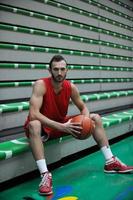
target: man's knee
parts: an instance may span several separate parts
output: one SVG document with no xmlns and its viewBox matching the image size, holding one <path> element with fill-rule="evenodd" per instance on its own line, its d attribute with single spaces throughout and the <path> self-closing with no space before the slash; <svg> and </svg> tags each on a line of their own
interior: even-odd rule
<svg viewBox="0 0 133 200">
<path fill-rule="evenodd" d="M 95 123 L 95 125 L 102 125 L 102 120 L 100 115 L 98 114 L 93 114 L 89 116 L 91 117 L 91 118 Z"/>
<path fill-rule="evenodd" d="M 28 129 L 29 127 L 29 134 L 32 135 L 40 135 L 41 131 L 41 125 L 40 121 L 36 120 L 32 120 L 34 121 L 30 121 L 29 124 Z"/>
</svg>

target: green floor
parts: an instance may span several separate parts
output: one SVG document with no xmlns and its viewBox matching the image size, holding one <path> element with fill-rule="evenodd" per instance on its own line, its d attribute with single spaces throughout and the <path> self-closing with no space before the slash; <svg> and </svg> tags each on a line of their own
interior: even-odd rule
<svg viewBox="0 0 133 200">
<path fill-rule="evenodd" d="M 79 160 L 73 162 L 62 167 L 52 171 L 53 176 L 54 196 L 48 198 L 39 196 L 37 192 L 37 188 L 40 180 L 40 178 L 34 179 L 7 190 L 0 193 L 0 200 L 19 200 L 23 199 L 30 200 L 42 200 L 46 199 L 57 200 L 113 200 L 133 200 L 133 174 L 105 174 L 103 171 L 104 160 L 102 155 L 100 151 L 98 151 Z M 111 146 L 113 153 L 117 155 L 122 161 L 130 165 L 133 165 L 133 136 L 131 136 Z"/>
</svg>

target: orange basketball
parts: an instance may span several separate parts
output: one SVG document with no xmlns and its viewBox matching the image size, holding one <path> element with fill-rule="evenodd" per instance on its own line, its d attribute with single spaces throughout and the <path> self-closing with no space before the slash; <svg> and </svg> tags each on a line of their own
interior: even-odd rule
<svg viewBox="0 0 133 200">
<path fill-rule="evenodd" d="M 78 123 L 76 122 L 81 123 L 82 128 L 83 128 L 81 132 L 81 134 L 75 134 L 74 138 L 75 137 L 77 139 L 83 140 L 86 139 L 91 136 L 91 134 L 94 129 L 94 123 L 89 117 L 82 115 L 78 115 L 74 117 L 71 119 L 72 124 L 73 123 Z"/>
</svg>

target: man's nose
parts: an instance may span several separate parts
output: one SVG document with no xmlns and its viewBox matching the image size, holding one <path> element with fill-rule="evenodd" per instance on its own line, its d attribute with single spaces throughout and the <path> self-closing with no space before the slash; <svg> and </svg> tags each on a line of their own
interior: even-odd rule
<svg viewBox="0 0 133 200">
<path fill-rule="evenodd" d="M 59 76 L 61 73 L 61 69 L 59 69 L 58 72 Z"/>
</svg>

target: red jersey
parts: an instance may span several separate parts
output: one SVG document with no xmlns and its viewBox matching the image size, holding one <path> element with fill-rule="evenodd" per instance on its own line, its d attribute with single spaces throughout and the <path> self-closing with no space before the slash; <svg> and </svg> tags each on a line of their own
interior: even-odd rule
<svg viewBox="0 0 133 200">
<path fill-rule="evenodd" d="M 51 78 L 52 77 L 47 77 L 49 78 L 43 78 L 42 80 L 44 81 L 46 88 L 46 92 L 44 96 L 43 97 L 43 102 L 42 106 L 40 110 L 41 113 L 50 119 L 59 122 L 65 122 L 65 119 L 68 111 L 69 101 L 70 103 L 71 89 L 71 83 L 69 81 L 65 80 L 64 80 L 62 85 L 62 89 L 57 95 L 55 92 L 52 85 Z M 44 130 L 47 132 L 49 132 L 51 129 L 47 127 L 48 128 L 44 127 Z"/>
<path fill-rule="evenodd" d="M 62 86 L 62 91 L 61 89 L 60 93 L 56 94 L 53 88 L 51 80 L 51 77 L 47 77 L 49 78 L 44 78 L 40 79 L 43 80 L 46 87 L 46 92 L 44 96 L 43 97 L 43 103 L 41 108 L 40 111 L 42 114 L 52 120 L 59 122 L 66 122 L 69 118 L 70 117 L 66 117 L 70 100 L 71 92 L 71 84 L 69 81 L 65 80 L 64 79 Z M 44 131 L 49 135 L 49 133 L 51 137 L 57 137 L 61 135 L 62 134 L 58 131 L 57 133 L 57 130 L 54 130 L 48 127 L 43 127 Z M 26 135 L 28 136 L 28 134 L 29 134 L 27 129 L 29 121 L 29 115 L 25 123 L 24 127 L 26 131 Z"/>
</svg>

